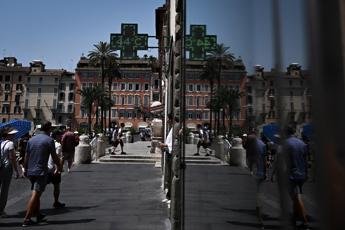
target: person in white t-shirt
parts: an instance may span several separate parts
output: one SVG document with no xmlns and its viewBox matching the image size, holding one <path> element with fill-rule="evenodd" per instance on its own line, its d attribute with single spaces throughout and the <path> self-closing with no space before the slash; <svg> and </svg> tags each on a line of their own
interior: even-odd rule
<svg viewBox="0 0 345 230">
<path fill-rule="evenodd" d="M 7 202 L 9 189 L 13 173 L 13 169 L 16 173 L 16 178 L 20 177 L 19 176 L 18 167 L 17 169 L 15 150 L 13 140 L 14 136 L 18 131 L 14 129 L 10 128 L 5 128 L 3 131 L 3 139 L 0 145 L 1 153 L 1 157 L 0 182 L 0 216 L 3 217 L 8 216 L 4 210 L 6 206 Z"/>
<path fill-rule="evenodd" d="M 160 146 L 165 157 L 164 170 L 164 178 L 165 176 L 164 187 L 168 189 L 167 190 L 166 199 L 163 200 L 163 202 L 168 202 L 170 199 L 171 192 L 172 172 L 172 155 L 173 135 L 173 114 L 168 114 L 168 124 L 170 128 L 169 132 L 164 143 L 161 143 Z"/>
<path fill-rule="evenodd" d="M 57 169 L 56 165 L 55 165 L 52 157 L 50 154 L 49 158 L 48 163 L 47 184 L 52 183 L 54 187 L 54 191 L 53 192 L 54 196 L 54 200 L 53 207 L 56 208 L 61 208 L 65 207 L 65 203 L 63 203 L 59 202 L 60 190 L 61 178 L 61 174 Z M 52 137 L 54 140 L 56 150 L 56 154 L 60 159 L 61 161 L 62 157 L 62 146 L 61 144 L 62 132 L 58 131 L 54 131 L 56 132 L 53 132 Z"/>
</svg>

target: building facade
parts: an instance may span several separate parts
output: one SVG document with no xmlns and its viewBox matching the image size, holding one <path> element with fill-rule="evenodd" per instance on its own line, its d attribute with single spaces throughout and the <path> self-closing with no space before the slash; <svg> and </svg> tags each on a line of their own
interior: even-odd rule
<svg viewBox="0 0 345 230">
<path fill-rule="evenodd" d="M 201 61 L 186 61 L 186 99 L 186 126 L 192 129 L 196 128 L 196 124 L 205 124 L 210 122 L 210 110 L 211 86 L 208 80 L 202 80 L 201 76 L 204 72 L 204 68 L 205 62 Z M 245 67 L 241 60 L 236 60 L 234 66 L 230 68 L 226 68 L 222 69 L 220 82 L 222 87 L 225 87 L 237 90 L 239 92 L 245 92 L 246 74 Z M 244 107 L 246 104 L 246 98 L 242 96 L 238 101 L 239 108 L 233 114 L 233 126 L 243 127 L 245 120 L 245 111 Z M 217 90 L 217 80 L 214 78 L 214 94 Z M 227 116 L 224 123 L 226 129 L 228 126 L 229 117 Z M 212 120 L 215 120 L 215 113 L 213 112 Z"/>
<path fill-rule="evenodd" d="M 150 109 L 152 102 L 159 99 L 159 83 L 158 74 L 152 66 L 152 61 L 147 58 L 140 58 L 142 59 L 128 60 L 118 60 L 121 77 L 112 76 L 110 90 L 111 100 L 113 104 L 111 108 L 110 119 L 111 123 L 115 122 L 124 123 L 126 127 L 130 127 L 137 128 L 145 122 L 147 126 L 149 122 L 148 118 L 151 118 Z M 76 69 L 76 88 L 77 92 L 89 87 L 94 87 L 101 84 L 100 69 L 101 68 L 92 66 L 86 57 L 81 57 Z M 88 112 L 86 108 L 83 104 L 83 99 L 81 95 L 77 93 L 75 99 L 75 115 L 76 127 L 85 128 L 88 126 L 87 120 Z M 92 111 L 92 128 L 97 123 L 96 118 L 101 116 L 96 116 L 97 111 L 102 111 L 95 107 Z M 107 129 L 109 126 L 109 111 L 106 111 L 105 121 Z M 105 92 L 109 92 L 109 85 L 106 83 L 104 88 Z M 109 82 L 107 78 L 105 82 Z"/>
<path fill-rule="evenodd" d="M 247 109 L 246 111 L 248 123 L 253 126 L 270 123 L 276 123 L 281 119 L 285 122 L 294 122 L 298 124 L 308 123 L 311 119 L 311 93 L 309 81 L 310 79 L 310 75 L 308 71 L 303 70 L 299 64 L 293 63 L 287 67 L 287 72 L 280 72 L 273 70 L 265 72 L 263 67 L 259 65 L 255 66 L 255 73 L 249 76 L 246 84 L 247 98 Z"/>
<path fill-rule="evenodd" d="M 1 100 L 0 109 L 0 122 L 3 123 L 15 119 L 24 119 L 24 104 L 26 81 L 27 77 L 30 72 L 30 67 L 23 67 L 22 64 L 18 63 L 16 57 L 6 57 L 2 60 L 0 60 L 0 102 Z"/>
<path fill-rule="evenodd" d="M 74 113 L 74 74 L 62 69 L 46 69 L 45 65 L 42 61 L 36 60 L 30 63 L 30 73 L 27 77 L 26 84 L 24 111 L 24 118 L 33 121 L 34 126 L 44 123 L 45 121 L 49 121 L 55 124 L 71 125 Z"/>
</svg>

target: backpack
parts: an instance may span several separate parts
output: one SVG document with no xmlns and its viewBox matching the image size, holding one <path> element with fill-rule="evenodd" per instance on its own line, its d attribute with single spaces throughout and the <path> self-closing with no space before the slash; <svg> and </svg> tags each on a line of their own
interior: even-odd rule
<svg viewBox="0 0 345 230">
<path fill-rule="evenodd" d="M 199 136 L 203 141 L 204 143 L 208 143 L 209 141 L 209 135 L 207 130 L 201 130 L 201 128 L 199 132 Z"/>
<path fill-rule="evenodd" d="M 114 141 L 118 139 L 118 136 L 119 128 L 115 128 L 112 134 L 112 141 Z"/>
</svg>

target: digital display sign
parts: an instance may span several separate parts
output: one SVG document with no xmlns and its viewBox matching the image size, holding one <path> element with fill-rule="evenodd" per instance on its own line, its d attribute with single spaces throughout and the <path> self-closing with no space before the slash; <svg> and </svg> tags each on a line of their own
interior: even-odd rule
<svg viewBox="0 0 345 230">
<path fill-rule="evenodd" d="M 110 39 L 110 44 L 112 49 L 115 50 L 120 50 L 121 52 L 120 57 L 126 59 L 136 59 L 137 57 L 137 51 L 140 50 L 147 50 L 148 48 L 148 35 L 146 34 L 138 34 L 138 24 L 121 24 L 121 34 L 111 34 Z"/>
<path fill-rule="evenodd" d="M 216 49 L 217 45 L 217 36 L 215 35 L 206 35 L 206 25 L 191 25 L 190 28 L 191 34 L 186 36 L 185 40 L 185 44 L 186 50 L 190 52 L 189 59 L 192 60 L 205 60 L 206 56 L 206 53 Z"/>
</svg>

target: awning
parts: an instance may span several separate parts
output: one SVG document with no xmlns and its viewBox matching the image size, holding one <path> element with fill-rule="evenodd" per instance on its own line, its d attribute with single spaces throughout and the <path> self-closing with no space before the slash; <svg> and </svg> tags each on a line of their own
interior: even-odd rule
<svg viewBox="0 0 345 230">
<path fill-rule="evenodd" d="M 125 127 L 129 127 L 129 128 L 133 126 L 133 123 L 129 122 L 125 122 Z"/>
<path fill-rule="evenodd" d="M 139 122 L 138 125 L 139 128 L 144 128 L 148 127 L 148 123 L 146 122 Z"/>
<path fill-rule="evenodd" d="M 153 101 L 150 107 L 152 108 L 153 107 L 159 106 L 163 104 L 159 101 Z"/>
<path fill-rule="evenodd" d="M 194 123 L 188 123 L 187 125 L 186 123 L 186 127 L 191 130 L 196 130 L 197 125 Z"/>
</svg>

